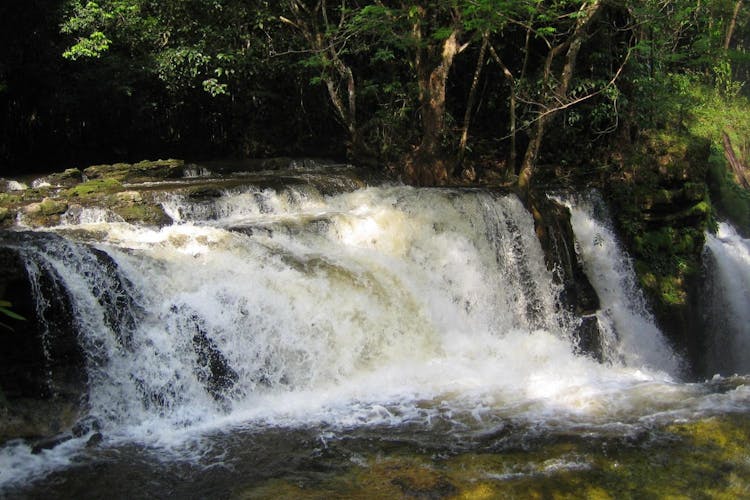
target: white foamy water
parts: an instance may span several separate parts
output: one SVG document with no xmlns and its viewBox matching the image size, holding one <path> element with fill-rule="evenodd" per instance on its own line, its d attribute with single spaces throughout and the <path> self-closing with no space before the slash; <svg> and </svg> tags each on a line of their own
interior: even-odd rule
<svg viewBox="0 0 750 500">
<path fill-rule="evenodd" d="M 707 362 L 709 371 L 725 374 L 746 373 L 750 371 L 750 240 L 741 237 L 732 226 L 726 223 L 721 223 L 715 235 L 706 233 L 706 254 L 704 259 L 707 263 L 708 284 L 706 292 L 710 304 L 708 323 L 712 335 L 709 340 Z"/>
<path fill-rule="evenodd" d="M 51 274 L 68 290 L 89 364 L 89 415 L 99 422 L 107 443 L 130 442 L 175 446 L 202 433 L 240 426 L 306 426 L 324 424 L 332 428 L 429 423 L 439 417 L 481 434 L 486 423 L 506 419 L 558 426 L 632 424 L 666 415 L 687 418 L 702 411 L 747 405 L 748 392 L 740 389 L 717 397 L 703 386 L 678 383 L 679 363 L 646 310 L 629 263 L 605 222 L 595 218 L 589 205 L 573 206 L 573 223 L 589 275 L 603 302 L 599 318 L 608 335 L 606 364 L 576 353 L 572 337 L 574 321 L 557 311 L 558 288 L 547 270 L 532 219 L 515 196 L 385 186 L 326 197 L 307 186 L 299 189 L 235 191 L 212 201 L 169 200 L 164 209 L 178 222 L 162 229 L 139 227 L 93 215 L 80 218 L 78 227 L 101 239 L 94 252 L 82 243 L 52 236 L 42 245 L 23 248 L 30 267 Z"/>
<path fill-rule="evenodd" d="M 611 225 L 611 220 L 606 207 L 596 192 L 581 196 L 574 203 L 568 201 L 578 252 L 583 261 L 584 269 L 600 300 L 600 310 L 597 314 L 600 326 L 604 332 L 605 357 L 611 362 L 634 368 L 641 367 L 647 370 L 660 370 L 673 376 L 680 375 L 681 361 L 673 352 L 650 312 L 638 283 L 632 261 L 619 243 Z"/>
</svg>

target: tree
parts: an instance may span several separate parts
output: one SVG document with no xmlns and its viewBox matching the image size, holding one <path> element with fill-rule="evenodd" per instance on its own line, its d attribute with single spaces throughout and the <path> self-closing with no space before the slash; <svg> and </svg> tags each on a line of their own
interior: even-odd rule
<svg viewBox="0 0 750 500">
<path fill-rule="evenodd" d="M 575 72 L 575 68 L 579 52 L 589 33 L 590 26 L 602 7 L 602 0 L 584 0 L 573 17 L 575 19 L 565 35 L 554 43 L 549 45 L 541 76 L 543 109 L 535 119 L 535 123 L 530 133 L 529 144 L 524 155 L 518 182 L 519 188 L 525 192 L 530 188 L 537 164 L 537 160 L 544 136 L 546 127 L 553 116 L 562 109 L 570 104 L 568 93 Z M 554 74 L 553 64 L 559 56 L 563 56 L 563 63 L 558 75 Z"/>
<path fill-rule="evenodd" d="M 280 15 L 281 20 L 297 29 L 304 37 L 311 55 L 307 60 L 308 65 L 319 68 L 320 72 L 316 79 L 324 83 L 337 117 L 348 133 L 347 154 L 352 159 L 371 155 L 362 137 L 357 116 L 357 86 L 352 68 L 344 60 L 344 54 L 351 52 L 350 43 L 354 33 L 350 25 L 350 13 L 344 0 L 331 9 L 325 0 L 320 0 L 310 3 L 303 0 L 287 0 L 287 4 L 291 19 Z"/>
</svg>

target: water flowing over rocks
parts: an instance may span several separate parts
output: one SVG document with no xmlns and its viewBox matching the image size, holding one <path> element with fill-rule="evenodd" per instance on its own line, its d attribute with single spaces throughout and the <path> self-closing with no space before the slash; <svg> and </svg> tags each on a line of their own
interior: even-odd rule
<svg viewBox="0 0 750 500">
<path fill-rule="evenodd" d="M 2 321 L 13 329 L 2 331 L 3 348 L 0 352 L 0 395 L 3 401 L 2 409 L 3 417 L 0 426 L 0 442 L 15 438 L 37 439 L 52 436 L 70 427 L 81 412 L 86 393 L 86 374 L 84 368 L 84 355 L 78 338 L 73 311 L 65 288 L 60 286 L 59 278 L 51 268 L 29 270 L 22 248 L 32 241 L 40 241 L 39 237 L 21 233 L 5 233 L 0 238 L 0 267 L 4 271 L 0 277 L 0 295 L 12 300 L 13 310 L 24 317 L 26 322 L 4 317 Z"/>
<path fill-rule="evenodd" d="M 604 358 L 603 347 L 596 313 L 600 308 L 599 298 L 583 269 L 580 257 L 576 251 L 575 238 L 570 219 L 569 209 L 542 193 L 534 193 L 531 197 L 529 203 L 534 220 L 536 233 L 545 252 L 545 260 L 548 269 L 552 272 L 556 282 L 562 286 L 560 301 L 562 307 L 577 317 L 580 324 L 576 327 L 577 346 L 582 352 L 590 354 L 601 362 Z"/>
<path fill-rule="evenodd" d="M 186 440 L 236 426 L 251 428 L 326 429 L 311 444 L 340 429 L 387 428 L 415 436 L 437 432 L 452 439 L 489 439 L 506 444 L 523 437 L 528 422 L 541 428 L 608 428 L 614 420 L 643 434 L 642 421 L 668 414 L 690 415 L 714 404 L 716 391 L 744 404 L 741 382 L 706 386 L 677 383 L 686 368 L 656 323 L 601 194 L 534 194 L 528 209 L 515 194 L 485 189 L 431 188 L 372 183 L 351 166 L 314 163 L 280 170 L 217 174 L 215 168 L 184 168 L 181 178 L 89 178 L 70 188 L 31 188 L 29 196 L 7 199 L 8 209 L 19 211 L 10 228 L 0 232 L 0 292 L 27 321 L 7 320 L 16 331 L 4 333 L 8 348 L 0 352 L 0 382 L 5 400 L 0 437 L 7 457 L 30 456 L 44 464 L 45 457 L 97 453 L 124 446 L 183 446 Z M 448 495 L 458 491 L 453 482 L 439 478 L 428 486 L 399 475 L 388 483 L 403 494 Z M 162 215 L 156 219 L 123 216 L 122 207 L 146 207 Z M 99 172 L 123 176 L 120 166 Z"/>
</svg>

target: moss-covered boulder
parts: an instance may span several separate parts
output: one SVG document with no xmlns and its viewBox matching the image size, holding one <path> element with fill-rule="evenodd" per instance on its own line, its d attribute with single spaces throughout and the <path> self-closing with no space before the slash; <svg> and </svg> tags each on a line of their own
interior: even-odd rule
<svg viewBox="0 0 750 500">
<path fill-rule="evenodd" d="M 137 183 L 165 179 L 177 179 L 183 176 L 185 164 L 183 160 L 171 159 L 166 160 L 144 161 L 135 164 L 119 163 L 108 165 L 98 165 L 89 167 L 84 170 L 84 174 L 88 180 L 105 179 L 115 180 L 122 183 Z"/>
<path fill-rule="evenodd" d="M 162 226 L 171 223 L 171 219 L 167 216 L 157 198 L 156 194 L 151 192 L 123 191 L 108 197 L 107 205 L 111 211 L 127 222 L 156 226 Z"/>
<path fill-rule="evenodd" d="M 139 191 L 125 188 L 119 180 L 112 178 L 100 178 L 78 183 L 67 189 L 57 187 L 40 185 L 22 192 L 0 193 L 0 228 L 14 226 L 18 217 L 19 225 L 33 228 L 54 226 L 64 222 L 74 223 L 82 220 L 88 208 L 102 209 L 111 215 L 111 220 L 123 220 L 127 222 L 161 226 L 172 222 L 160 205 L 160 191 L 149 189 Z"/>
<path fill-rule="evenodd" d="M 43 227 L 56 225 L 60 223 L 61 217 L 68 209 L 68 203 L 63 200 L 49 198 L 45 198 L 40 202 L 36 202 L 28 204 L 21 209 L 24 224 L 33 227 Z"/>
<path fill-rule="evenodd" d="M 636 270 L 642 286 L 650 298 L 660 325 L 679 347 L 683 347 L 694 362 L 699 358 L 702 342 L 700 337 L 698 301 L 702 251 L 705 241 L 705 232 L 711 223 L 712 209 L 706 180 L 708 172 L 710 145 L 708 141 L 685 134 L 660 131 L 646 131 L 626 153 L 609 187 L 609 194 L 614 202 L 617 222 L 626 243 L 636 262 Z"/>
<path fill-rule="evenodd" d="M 118 192 L 124 189 L 120 181 L 110 178 L 90 180 L 71 188 L 64 194 L 67 196 L 73 198 L 88 198 L 99 197 L 108 194 Z"/>
</svg>

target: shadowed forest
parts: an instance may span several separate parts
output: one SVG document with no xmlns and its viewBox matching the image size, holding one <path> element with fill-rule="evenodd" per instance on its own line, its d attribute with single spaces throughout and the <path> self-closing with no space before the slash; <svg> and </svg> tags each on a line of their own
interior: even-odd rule
<svg viewBox="0 0 750 500">
<path fill-rule="evenodd" d="M 540 165 L 556 165 L 555 176 L 608 176 L 622 166 L 616 163 L 632 145 L 660 133 L 696 136 L 711 142 L 722 160 L 726 141 L 734 154 L 735 175 L 746 165 L 748 156 L 747 77 L 750 70 L 750 8 L 744 0 L 690 1 L 524 1 L 509 0 L 371 1 L 107 0 L 99 1 L 11 1 L 0 6 L 0 165 L 6 174 L 51 171 L 73 166 L 171 156 L 191 159 L 303 155 L 341 158 L 382 167 L 390 165 L 406 180 L 422 184 L 443 184 L 454 178 L 508 180 L 524 171 L 521 181 L 528 181 Z"/>
</svg>

